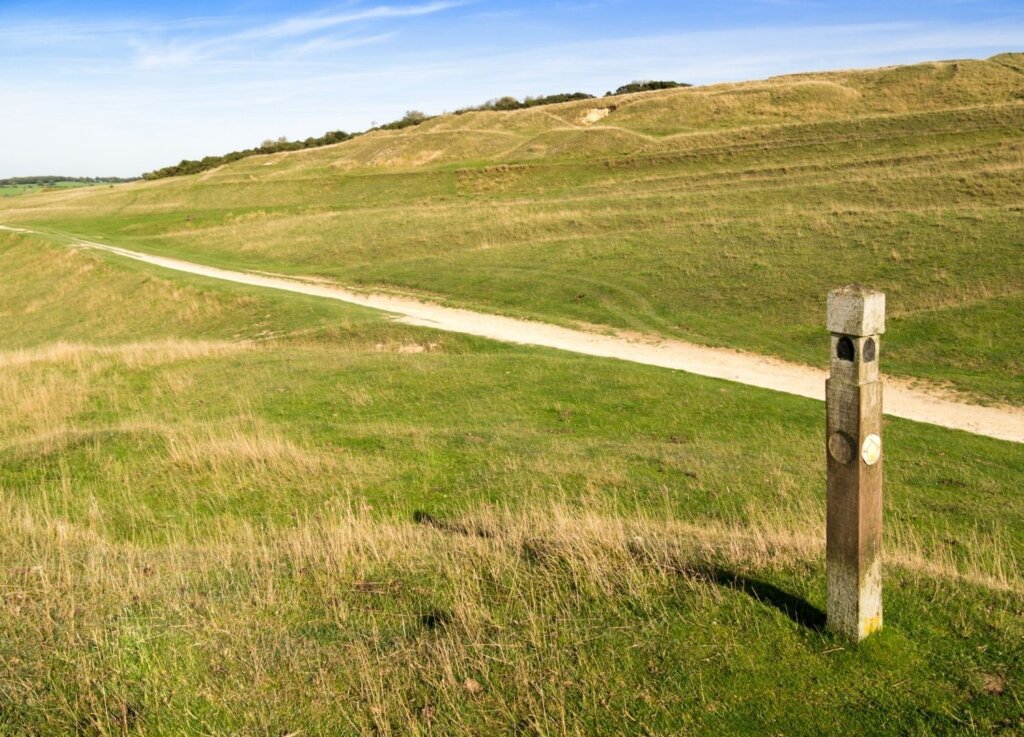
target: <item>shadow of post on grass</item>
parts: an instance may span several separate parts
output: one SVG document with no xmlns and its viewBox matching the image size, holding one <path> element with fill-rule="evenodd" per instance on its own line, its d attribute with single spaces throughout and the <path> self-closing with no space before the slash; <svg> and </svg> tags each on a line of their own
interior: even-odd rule
<svg viewBox="0 0 1024 737">
<path fill-rule="evenodd" d="M 800 626 L 819 632 L 825 629 L 827 615 L 823 611 L 801 598 L 783 590 L 772 584 L 745 576 L 720 566 L 709 564 L 697 564 L 686 568 L 683 573 L 697 579 L 701 579 L 719 586 L 743 592 L 758 601 L 779 610 Z"/>
<path fill-rule="evenodd" d="M 626 547 L 635 559 L 644 563 L 668 569 L 688 578 L 743 592 L 757 601 L 778 610 L 800 626 L 816 632 L 824 631 L 826 624 L 826 613 L 809 602 L 770 583 L 744 575 L 718 564 L 706 561 L 686 562 L 673 561 L 666 563 L 644 546 L 631 543 Z M 445 532 L 465 536 L 473 536 L 487 539 L 495 537 L 495 532 L 480 525 L 473 525 L 436 516 L 418 509 L 413 515 L 414 522 Z M 547 558 L 544 546 L 533 540 L 523 546 L 523 556 L 533 562 Z"/>
</svg>

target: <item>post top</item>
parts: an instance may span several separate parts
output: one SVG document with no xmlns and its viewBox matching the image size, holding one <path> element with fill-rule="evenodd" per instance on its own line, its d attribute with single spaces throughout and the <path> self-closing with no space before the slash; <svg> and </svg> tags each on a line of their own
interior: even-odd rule
<svg viewBox="0 0 1024 737">
<path fill-rule="evenodd" d="M 827 298 L 827 327 L 830 332 L 856 336 L 866 336 L 885 333 L 885 294 L 855 283 L 829 291 Z"/>
</svg>

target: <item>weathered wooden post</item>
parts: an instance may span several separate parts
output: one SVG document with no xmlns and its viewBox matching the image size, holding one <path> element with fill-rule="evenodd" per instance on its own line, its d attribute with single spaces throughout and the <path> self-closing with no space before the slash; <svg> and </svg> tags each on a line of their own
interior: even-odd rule
<svg viewBox="0 0 1024 737">
<path fill-rule="evenodd" d="M 827 301 L 827 327 L 831 334 L 830 376 L 826 383 L 827 443 L 827 515 L 826 538 L 827 581 L 827 626 L 857 642 L 882 628 L 881 536 L 882 526 L 882 387 L 879 377 L 879 337 L 884 331 L 885 294 L 854 284 L 828 292 Z"/>
</svg>

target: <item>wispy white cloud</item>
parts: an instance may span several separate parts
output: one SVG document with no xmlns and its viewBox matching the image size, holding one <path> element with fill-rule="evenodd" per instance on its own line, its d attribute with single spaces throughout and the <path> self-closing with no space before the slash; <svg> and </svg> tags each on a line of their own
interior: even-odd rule
<svg viewBox="0 0 1024 737">
<path fill-rule="evenodd" d="M 447 0 L 439 0 L 423 4 L 408 6 L 379 6 L 348 13 L 320 13 L 296 16 L 279 21 L 225 34 L 181 41 L 176 39 L 157 42 L 132 40 L 136 51 L 136 63 L 143 68 L 178 67 L 244 53 L 257 46 L 263 54 L 274 48 L 273 43 L 311 36 L 315 37 L 291 49 L 302 54 L 309 54 L 319 51 L 334 51 L 386 40 L 387 34 L 352 39 L 338 38 L 327 34 L 344 26 L 375 21 L 420 17 L 459 7 L 466 3 Z"/>
<path fill-rule="evenodd" d="M 398 30 L 369 36 L 341 38 L 323 37 L 316 38 L 299 44 L 288 46 L 285 50 L 288 55 L 295 57 L 300 57 L 312 54 L 318 54 L 355 48 L 383 42 L 393 39 L 399 35 Z"/>
<path fill-rule="evenodd" d="M 13 24 L 0 23 L 0 61 L 18 72 L 0 75 L 0 97 L 11 114 L 0 117 L 0 176 L 56 171 L 69 174 L 133 174 L 180 160 L 242 148 L 277 135 L 301 138 L 334 129 L 361 130 L 376 121 L 393 120 L 412 108 L 436 113 L 506 94 L 519 96 L 584 91 L 598 94 L 635 78 L 672 78 L 692 83 L 752 79 L 783 73 L 983 55 L 1022 47 L 1024 17 L 1006 17 L 997 22 L 952 23 L 933 20 L 848 24 L 813 23 L 691 30 L 676 26 L 656 32 L 626 34 L 615 29 L 563 38 L 497 32 L 514 20 L 482 17 L 481 13 L 502 8 L 482 1 L 461 13 L 454 2 L 410 0 L 414 5 L 359 5 L 342 12 L 304 14 L 276 20 L 198 18 L 171 24 L 118 23 L 56 28 L 59 33 L 80 34 L 73 45 L 55 43 L 39 65 L 22 63 L 6 41 L 21 31 Z M 452 33 L 439 44 L 438 31 Z M 403 22 L 420 16 L 422 23 Z"/>
<path fill-rule="evenodd" d="M 413 17 L 427 15 L 461 6 L 463 2 L 454 2 L 443 0 L 415 6 L 380 6 L 346 14 L 317 14 L 295 17 L 269 25 L 244 31 L 224 37 L 219 41 L 224 42 L 276 39 L 301 36 L 361 21 Z"/>
</svg>

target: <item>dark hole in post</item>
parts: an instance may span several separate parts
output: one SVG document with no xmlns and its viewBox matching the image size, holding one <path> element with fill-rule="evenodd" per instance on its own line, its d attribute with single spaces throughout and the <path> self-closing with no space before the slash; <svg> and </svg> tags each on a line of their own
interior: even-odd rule
<svg viewBox="0 0 1024 737">
<path fill-rule="evenodd" d="M 848 337 L 845 336 L 840 338 L 837 344 L 837 356 L 839 359 L 852 362 L 854 359 L 855 351 L 853 341 Z"/>
<path fill-rule="evenodd" d="M 868 338 L 863 347 L 863 360 L 866 362 L 870 362 L 876 359 L 876 345 L 873 338 Z"/>
</svg>

